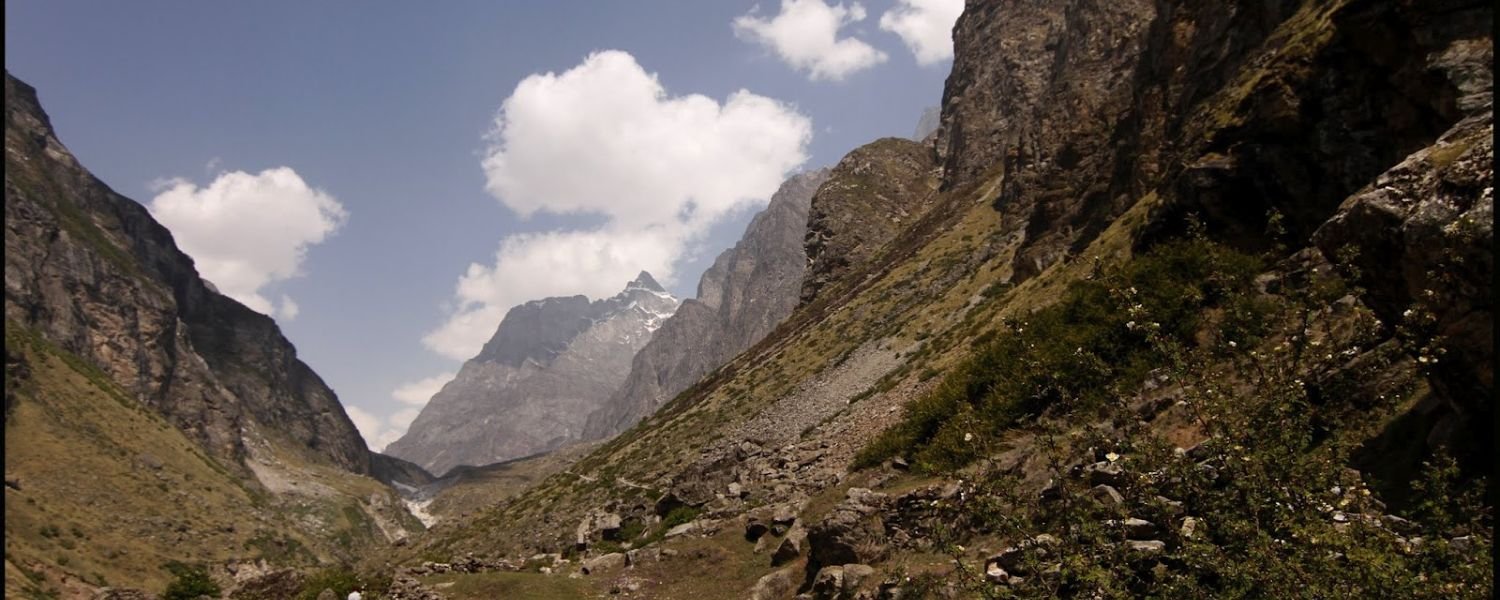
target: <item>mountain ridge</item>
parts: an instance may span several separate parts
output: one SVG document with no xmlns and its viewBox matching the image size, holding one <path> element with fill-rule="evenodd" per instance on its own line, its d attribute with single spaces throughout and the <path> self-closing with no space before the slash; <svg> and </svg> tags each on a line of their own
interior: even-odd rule
<svg viewBox="0 0 1500 600">
<path fill-rule="evenodd" d="M 587 418 L 626 377 L 633 355 L 676 310 L 679 303 L 644 270 L 613 297 L 592 301 L 583 295 L 533 300 L 510 309 L 480 353 L 465 363 L 456 376 L 434 395 L 401 438 L 386 447 L 385 453 L 417 464 L 438 477 L 461 465 L 477 467 L 547 452 L 582 439 Z"/>
</svg>

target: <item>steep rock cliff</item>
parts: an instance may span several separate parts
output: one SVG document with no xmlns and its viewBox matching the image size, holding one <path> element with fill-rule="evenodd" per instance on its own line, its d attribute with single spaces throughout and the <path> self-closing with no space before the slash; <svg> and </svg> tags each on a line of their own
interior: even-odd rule
<svg viewBox="0 0 1500 600">
<path fill-rule="evenodd" d="M 805 243 L 808 265 L 801 287 L 800 298 L 803 303 L 810 302 L 826 287 L 839 282 L 854 269 L 874 257 L 881 247 L 913 224 L 930 204 L 937 183 L 930 149 L 919 143 L 898 138 L 884 138 L 856 149 L 842 158 L 813 197 L 808 218 Z"/>
<path fill-rule="evenodd" d="M 138 203 L 117 194 L 85 170 L 58 140 L 31 87 L 6 74 L 6 249 L 5 318 L 35 330 L 51 342 L 96 364 L 140 402 L 158 412 L 225 463 L 238 466 L 246 454 L 247 437 L 270 436 L 287 442 L 315 458 L 356 473 L 370 472 L 366 446 L 332 390 L 303 362 L 272 320 L 219 293 L 198 276 L 191 259 L 177 248 L 169 232 Z"/>
<path fill-rule="evenodd" d="M 588 418 L 584 439 L 602 439 L 626 429 L 724 363 L 769 334 L 795 308 L 806 263 L 803 239 L 811 196 L 828 177 L 827 168 L 791 176 L 772 197 L 766 209 L 752 219 L 739 243 L 720 254 L 700 279 L 696 298 L 686 300 L 633 359 L 630 376 L 600 409 Z"/>
</svg>

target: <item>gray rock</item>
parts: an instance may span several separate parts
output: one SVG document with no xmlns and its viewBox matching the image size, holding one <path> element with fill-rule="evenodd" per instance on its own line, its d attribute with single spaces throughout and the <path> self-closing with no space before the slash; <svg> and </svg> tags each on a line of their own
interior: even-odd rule
<svg viewBox="0 0 1500 600">
<path fill-rule="evenodd" d="M 1148 539 L 1157 534 L 1160 530 L 1155 524 L 1145 520 L 1133 517 L 1130 517 L 1121 521 L 1110 520 L 1106 523 L 1111 526 L 1120 527 L 1124 529 L 1127 537 L 1131 539 Z"/>
<path fill-rule="evenodd" d="M 847 564 L 842 566 L 843 570 L 844 584 L 844 589 L 846 593 L 851 594 L 858 590 L 868 581 L 872 578 L 875 573 L 875 569 L 867 565 L 859 564 Z"/>
<path fill-rule="evenodd" d="M 1049 557 L 1052 549 L 1060 542 L 1055 537 L 1048 534 L 1040 534 L 1017 544 L 1006 548 L 999 553 L 990 557 L 985 563 L 998 565 L 1009 574 L 1028 575 L 1029 570 L 1025 563 L 1028 556 L 1033 556 L 1038 560 Z"/>
<path fill-rule="evenodd" d="M 845 586 L 843 566 L 827 566 L 819 570 L 815 576 L 812 588 L 813 596 L 819 600 L 832 600 L 842 596 Z"/>
<path fill-rule="evenodd" d="M 1117 505 L 1123 503 L 1123 496 L 1113 486 L 1102 484 L 1094 486 L 1091 490 L 1091 495 L 1099 501 L 1109 505 Z"/>
<path fill-rule="evenodd" d="M 785 534 L 788 529 L 797 521 L 797 512 L 795 507 L 788 504 L 779 506 L 776 508 L 772 518 L 771 530 L 773 534 L 780 536 Z"/>
<path fill-rule="evenodd" d="M 614 541 L 620 541 L 620 534 L 622 527 L 622 519 L 619 514 L 610 513 L 599 515 L 594 519 L 594 527 L 604 539 Z"/>
<path fill-rule="evenodd" d="M 581 572 L 586 575 L 596 575 L 603 571 L 616 570 L 627 566 L 627 558 L 625 554 L 617 552 L 602 555 L 584 560 L 581 564 Z"/>
<path fill-rule="evenodd" d="M 812 198 L 804 243 L 807 259 L 807 271 L 801 282 L 800 301 L 809 303 L 826 287 L 840 283 L 861 265 L 873 258 L 881 247 L 917 219 L 938 183 L 934 175 L 931 149 L 919 143 L 897 138 L 884 138 L 860 147 L 844 156 L 831 172 L 827 181 Z"/>
<path fill-rule="evenodd" d="M 745 540 L 754 542 L 757 541 L 763 536 L 771 530 L 772 513 L 770 509 L 763 507 L 748 512 L 746 519 Z"/>
<path fill-rule="evenodd" d="M 803 240 L 812 193 L 829 177 L 827 168 L 791 176 L 775 193 L 764 211 L 754 217 L 736 246 L 721 253 L 699 280 L 696 298 L 684 301 L 673 316 L 665 321 L 633 359 L 627 376 L 597 410 L 587 416 L 583 439 L 602 439 L 628 428 L 720 366 L 764 338 L 794 310 L 807 261 Z"/>
<path fill-rule="evenodd" d="M 434 473 L 443 473 L 458 465 L 484 465 L 549 451 L 581 439 L 589 415 L 604 405 L 629 374 L 634 356 L 652 337 L 657 328 L 678 309 L 678 301 L 663 290 L 648 274 L 643 272 L 614 297 L 592 301 L 582 295 L 531 301 L 510 309 L 489 342 L 426 405 L 403 437 L 390 444 L 384 453 L 414 462 Z"/>
<path fill-rule="evenodd" d="M 1128 540 L 1126 543 L 1127 548 L 1132 551 L 1147 554 L 1159 554 L 1165 551 L 1166 547 L 1164 542 L 1156 540 L 1149 540 L 1145 541 L 1137 540 Z"/>
<path fill-rule="evenodd" d="M 798 523 L 789 529 L 772 556 L 771 566 L 779 566 L 795 559 L 803 555 L 807 541 L 807 531 Z"/>
<path fill-rule="evenodd" d="M 779 600 L 794 589 L 792 568 L 785 568 L 768 574 L 758 579 L 751 591 L 750 596 L 752 600 Z"/>
<path fill-rule="evenodd" d="M 1192 539 L 1197 535 L 1200 524 L 1200 520 L 1195 517 L 1189 516 L 1183 519 L 1181 526 L 1178 533 L 1185 539 Z"/>
<path fill-rule="evenodd" d="M 1001 585 L 1009 583 L 1011 576 L 998 561 L 992 559 L 986 562 L 985 571 L 985 577 L 987 581 L 993 584 Z"/>
</svg>

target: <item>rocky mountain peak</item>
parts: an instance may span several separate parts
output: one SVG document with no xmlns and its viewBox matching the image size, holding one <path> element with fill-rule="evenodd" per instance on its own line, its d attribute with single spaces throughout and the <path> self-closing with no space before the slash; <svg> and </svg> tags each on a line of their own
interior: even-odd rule
<svg viewBox="0 0 1500 600">
<path fill-rule="evenodd" d="M 639 289 L 660 294 L 666 293 L 666 290 L 646 271 L 644 270 L 639 273 L 635 279 L 628 283 L 625 289 L 628 292 L 635 289 Z"/>
<path fill-rule="evenodd" d="M 794 310 L 807 258 L 801 244 L 811 198 L 831 173 L 828 169 L 817 169 L 792 176 L 781 185 L 764 210 L 753 217 L 739 243 L 722 253 L 698 281 L 698 297 L 684 302 L 633 360 L 631 372 L 619 389 L 587 421 L 585 439 L 606 438 L 632 425 L 719 366 L 764 338 Z"/>
<path fill-rule="evenodd" d="M 586 418 L 600 406 L 628 374 L 633 355 L 650 341 L 653 333 L 678 309 L 679 301 L 661 287 L 649 273 L 643 271 L 613 297 L 591 301 L 583 295 L 528 301 L 509 310 L 491 339 L 424 408 L 403 437 L 388 446 L 385 453 L 415 463 L 438 476 L 459 465 L 479 466 L 550 451 L 581 438 Z"/>
</svg>

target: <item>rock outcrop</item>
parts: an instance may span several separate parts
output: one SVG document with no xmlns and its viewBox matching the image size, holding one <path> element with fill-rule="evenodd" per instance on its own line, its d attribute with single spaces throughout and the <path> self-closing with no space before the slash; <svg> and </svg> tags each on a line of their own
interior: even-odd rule
<svg viewBox="0 0 1500 600">
<path fill-rule="evenodd" d="M 1241 246 L 1264 247 L 1268 213 L 1278 211 L 1290 236 L 1304 240 L 1348 196 L 1403 157 L 1431 142 L 1459 117 L 1456 87 L 1432 61 L 1454 42 L 1488 37 L 1486 5 L 1473 1 L 1409 4 L 1339 0 L 1265 2 L 1252 5 L 1142 0 L 1109 3 L 1031 1 L 977 2 L 967 8 L 955 27 L 955 63 L 944 94 L 944 112 L 936 146 L 946 190 L 967 190 L 994 183 L 993 202 L 1005 217 L 1007 231 L 1024 237 L 1013 259 L 1016 280 L 1026 279 L 1077 252 L 1134 203 L 1155 193 L 1166 200 L 1173 215 L 1197 214 L 1215 235 Z"/>
<path fill-rule="evenodd" d="M 838 282 L 860 265 L 872 259 L 885 244 L 916 221 L 929 203 L 937 184 L 931 150 L 919 143 L 898 138 L 884 138 L 856 149 L 841 159 L 812 199 L 807 226 L 805 245 L 808 264 L 800 292 L 801 303 L 811 302 L 825 287 Z"/>
<path fill-rule="evenodd" d="M 588 417 L 584 439 L 602 439 L 630 427 L 700 379 L 766 336 L 794 310 L 807 261 L 802 241 L 812 195 L 829 176 L 826 168 L 790 177 L 772 197 L 766 209 L 752 219 L 740 241 L 720 255 L 700 279 L 696 298 L 686 300 L 633 359 L 630 375 L 601 408 Z"/>
<path fill-rule="evenodd" d="M 403 437 L 386 447 L 386 454 L 416 463 L 432 473 L 441 474 L 458 465 L 479 466 L 551 451 L 581 439 L 588 416 L 601 407 L 629 373 L 633 357 L 677 308 L 678 302 L 644 271 L 617 296 L 592 302 L 584 296 L 562 297 L 534 301 L 512 308 L 477 356 L 465 363 L 455 378 L 434 395 Z"/>
<path fill-rule="evenodd" d="M 1430 382 L 1448 409 L 1434 418 L 1427 440 L 1431 446 L 1448 446 L 1485 464 L 1493 463 L 1493 439 L 1468 424 L 1491 423 L 1494 415 L 1493 197 L 1493 115 L 1488 97 L 1471 107 L 1475 114 L 1461 121 L 1431 146 L 1418 151 L 1343 203 L 1337 214 L 1317 230 L 1314 240 L 1327 258 L 1350 266 L 1366 289 L 1365 301 L 1385 322 L 1406 326 L 1419 347 L 1417 360 L 1431 372 Z M 1493 62 L 1487 47 L 1474 59 L 1479 65 Z"/>
<path fill-rule="evenodd" d="M 237 469 L 247 454 L 247 446 L 270 436 L 293 443 L 300 451 L 348 471 L 364 474 L 371 470 L 367 448 L 333 392 L 298 356 L 273 320 L 214 290 L 196 271 L 192 260 L 178 248 L 169 232 L 138 203 L 116 193 L 82 167 L 58 139 L 32 88 L 7 74 L 5 88 L 6 165 L 5 188 L 5 319 L 38 332 L 46 340 L 96 365 L 140 403 L 161 414 L 211 454 Z"/>
</svg>

